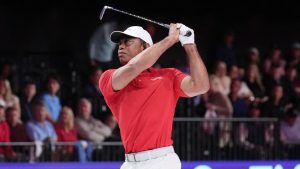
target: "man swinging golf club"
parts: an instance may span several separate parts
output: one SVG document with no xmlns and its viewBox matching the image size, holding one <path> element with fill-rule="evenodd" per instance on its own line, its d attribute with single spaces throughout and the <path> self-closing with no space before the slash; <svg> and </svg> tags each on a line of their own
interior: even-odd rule
<svg viewBox="0 0 300 169">
<path fill-rule="evenodd" d="M 209 88 L 209 82 L 206 68 L 198 52 L 194 39 L 194 31 L 182 24 L 175 24 L 171 23 L 168 36 L 157 43 L 153 44 L 150 34 L 140 26 L 132 26 L 123 31 L 113 31 L 110 37 L 113 42 L 118 43 L 118 56 L 119 60 L 123 66 L 117 69 L 111 69 L 104 72 L 100 78 L 99 83 L 99 87 L 107 103 L 118 122 L 125 151 L 125 161 L 120 169 L 181 169 L 181 163 L 172 146 L 173 142 L 171 138 L 172 130 L 172 126 L 176 104 L 179 97 L 190 97 L 205 93 Z M 156 69 L 152 67 L 163 53 L 179 40 L 186 53 L 190 70 L 190 75 L 185 74 L 174 68 L 168 68 Z M 186 32 L 191 31 L 191 36 L 184 36 L 179 32 Z"/>
</svg>

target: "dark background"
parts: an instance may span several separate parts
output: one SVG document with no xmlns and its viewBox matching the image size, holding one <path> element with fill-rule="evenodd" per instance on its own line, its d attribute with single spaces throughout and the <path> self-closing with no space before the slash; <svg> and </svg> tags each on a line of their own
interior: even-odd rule
<svg viewBox="0 0 300 169">
<path fill-rule="evenodd" d="M 300 40 L 300 31 L 299 8 L 295 2 L 287 1 L 259 1 L 257 0 L 244 2 L 224 1 L 193 1 L 189 0 L 176 2 L 159 0 L 147 1 L 143 0 L 139 1 L 95 0 L 81 0 L 77 1 L 67 0 L 57 1 L 59 0 L 45 1 L 30 0 L 10 1 L 0 1 L 0 51 L 3 53 L 13 53 L 19 56 L 25 55 L 29 53 L 48 52 L 64 52 L 69 54 L 72 59 L 76 60 L 80 63 L 85 63 L 88 58 L 88 43 L 89 39 L 98 26 L 105 21 L 114 20 L 131 25 L 138 24 L 143 26 L 148 22 L 111 11 L 107 11 L 102 22 L 98 20 L 100 12 L 104 5 L 107 5 L 142 16 L 164 23 L 177 22 L 181 22 L 194 29 L 196 34 L 196 41 L 201 53 L 207 62 L 213 62 L 209 59 L 213 57 L 213 52 L 217 45 L 221 42 L 223 33 L 231 29 L 235 32 L 236 38 L 236 44 L 240 50 L 239 57 L 243 58 L 245 49 L 251 46 L 257 46 L 264 55 L 271 46 L 277 45 L 287 52 L 292 42 Z M 154 38 L 154 42 L 167 35 L 167 29 L 157 26 L 157 31 L 158 37 Z M 168 57 L 164 57 L 166 62 L 170 61 Z"/>
</svg>

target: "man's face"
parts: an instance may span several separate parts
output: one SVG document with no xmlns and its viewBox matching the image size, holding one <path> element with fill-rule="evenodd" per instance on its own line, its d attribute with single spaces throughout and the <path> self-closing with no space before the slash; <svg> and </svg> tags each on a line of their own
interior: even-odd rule
<svg viewBox="0 0 300 169">
<path fill-rule="evenodd" d="M 89 119 L 92 109 L 91 104 L 89 101 L 85 100 L 81 100 L 79 103 L 79 111 L 81 116 L 86 119 Z"/>
<path fill-rule="evenodd" d="M 46 120 L 47 116 L 47 112 L 45 111 L 47 111 L 45 106 L 40 105 L 36 105 L 35 107 L 34 105 L 34 112 L 36 121 L 41 122 L 47 121 Z"/>
<path fill-rule="evenodd" d="M 138 38 L 131 37 L 125 36 L 123 38 L 122 36 L 118 44 L 119 45 L 118 52 L 118 57 L 122 65 L 127 64 L 131 59 L 144 50 L 144 46 L 142 41 Z"/>
</svg>

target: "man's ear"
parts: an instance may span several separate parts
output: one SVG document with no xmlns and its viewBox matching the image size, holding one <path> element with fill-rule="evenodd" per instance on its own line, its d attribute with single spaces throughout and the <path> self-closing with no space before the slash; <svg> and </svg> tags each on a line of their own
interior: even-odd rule
<svg viewBox="0 0 300 169">
<path fill-rule="evenodd" d="M 143 49 L 144 47 L 143 51 L 144 50 L 149 47 L 151 46 L 147 43 L 143 43 Z"/>
</svg>

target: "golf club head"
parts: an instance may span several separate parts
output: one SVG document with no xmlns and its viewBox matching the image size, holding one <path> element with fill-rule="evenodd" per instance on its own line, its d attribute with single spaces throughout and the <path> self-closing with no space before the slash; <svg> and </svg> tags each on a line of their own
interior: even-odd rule
<svg viewBox="0 0 300 169">
<path fill-rule="evenodd" d="M 99 18 L 101 21 L 103 17 L 106 10 L 106 9 L 110 9 L 112 7 L 106 6 L 104 6 L 100 14 Z"/>
</svg>

